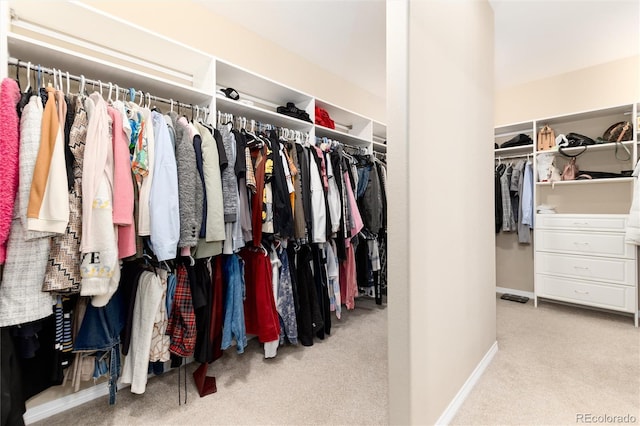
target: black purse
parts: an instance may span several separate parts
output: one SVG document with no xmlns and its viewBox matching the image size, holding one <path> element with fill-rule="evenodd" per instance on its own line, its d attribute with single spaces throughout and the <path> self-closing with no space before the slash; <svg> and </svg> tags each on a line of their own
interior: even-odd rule
<svg viewBox="0 0 640 426">
<path fill-rule="evenodd" d="M 566 142 L 564 141 L 558 145 L 558 151 L 563 155 L 570 158 L 574 158 L 577 157 L 586 151 L 588 146 L 597 144 L 594 140 L 584 135 L 572 132 L 565 135 Z M 582 147 L 584 149 L 575 154 L 570 154 L 562 149 L 569 148 L 573 148 L 575 147 Z"/>
</svg>

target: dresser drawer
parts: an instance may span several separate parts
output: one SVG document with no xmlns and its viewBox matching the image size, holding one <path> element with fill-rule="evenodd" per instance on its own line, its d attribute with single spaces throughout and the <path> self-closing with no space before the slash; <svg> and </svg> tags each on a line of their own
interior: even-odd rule
<svg viewBox="0 0 640 426">
<path fill-rule="evenodd" d="M 605 230 L 624 232 L 626 227 L 627 215 L 607 216 L 609 215 L 576 215 L 554 214 L 540 214 L 536 216 L 536 228 L 561 229 L 588 230 Z"/>
<path fill-rule="evenodd" d="M 536 273 L 539 273 L 599 281 L 615 284 L 630 286 L 635 286 L 636 278 L 636 262 L 630 259 L 621 259 L 589 256 L 591 257 L 544 252 L 537 252 L 535 265 L 536 267 Z"/>
<path fill-rule="evenodd" d="M 545 251 L 558 252 L 570 254 L 592 255 L 635 259 L 635 246 L 625 243 L 625 235 L 621 233 L 576 232 L 570 231 L 537 229 L 535 236 L 535 243 L 536 251 Z"/>
<path fill-rule="evenodd" d="M 582 281 L 566 278 L 557 277 L 540 274 L 536 274 L 536 296 L 551 299 L 603 308 L 629 312 L 634 312 L 635 308 L 635 296 L 636 288 L 632 287 L 609 285 L 586 281 Z"/>
</svg>

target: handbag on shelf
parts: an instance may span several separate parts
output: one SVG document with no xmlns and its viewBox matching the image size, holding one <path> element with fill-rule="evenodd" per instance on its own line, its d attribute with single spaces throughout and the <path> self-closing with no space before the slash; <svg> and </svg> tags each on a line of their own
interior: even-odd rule
<svg viewBox="0 0 640 426">
<path fill-rule="evenodd" d="M 633 139 L 633 127 L 631 123 L 623 121 L 624 122 L 619 122 L 612 125 L 603 133 L 602 139 L 607 142 L 618 142 L 629 141 Z"/>
<path fill-rule="evenodd" d="M 572 132 L 567 134 L 566 138 L 568 142 L 568 147 L 576 147 L 594 145 L 597 143 L 592 139 L 587 136 Z"/>
<path fill-rule="evenodd" d="M 545 152 L 537 155 L 537 162 L 538 182 L 553 182 L 561 180 L 560 172 L 555 163 L 555 152 Z"/>
<path fill-rule="evenodd" d="M 552 149 L 556 145 L 555 138 L 555 133 L 553 129 L 548 125 L 544 125 L 540 130 L 537 137 L 537 151 L 544 151 Z"/>
<path fill-rule="evenodd" d="M 586 136 L 576 133 L 570 133 L 566 135 L 560 134 L 556 139 L 556 143 L 558 150 L 563 156 L 571 158 L 575 158 L 584 153 L 589 145 L 593 145 L 597 143 L 590 138 Z M 567 148 L 574 148 L 576 147 L 582 147 L 583 149 L 576 153 L 572 154 L 564 150 Z"/>
<path fill-rule="evenodd" d="M 577 165 L 576 162 L 576 158 L 572 157 L 568 163 L 565 166 L 562 173 L 562 180 L 565 181 L 571 180 L 575 180 L 579 174 L 579 170 Z"/>
</svg>

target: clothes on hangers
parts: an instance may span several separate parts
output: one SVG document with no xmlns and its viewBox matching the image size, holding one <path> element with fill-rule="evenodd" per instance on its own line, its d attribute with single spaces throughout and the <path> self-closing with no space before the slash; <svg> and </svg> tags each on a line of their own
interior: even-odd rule
<svg viewBox="0 0 640 426">
<path fill-rule="evenodd" d="M 17 327 L 33 317 L 14 313 L 27 305 L 40 319 L 52 315 L 53 302 L 65 294 L 81 293 L 76 306 L 56 305 L 59 354 L 72 344 L 83 353 L 73 360 L 73 386 L 78 386 L 80 377 L 108 376 L 115 403 L 115 381 L 120 373 L 120 352 L 125 356 L 122 369 L 123 383 L 132 383 L 131 392 L 144 393 L 150 361 L 156 374 L 162 373 L 157 363 L 192 356 L 204 366 L 217 359 L 235 342 L 239 354 L 246 348 L 247 333 L 258 335 L 267 358 L 276 356 L 280 344 L 313 345 L 315 339 L 329 338 L 333 311 L 340 320 L 343 306 L 353 310 L 358 296 L 358 282 L 375 283 L 377 289 L 384 278 L 383 232 L 386 227 L 386 170 L 383 163 L 358 149 L 350 156 L 341 144 L 325 138 L 310 141 L 307 134 L 220 113 L 216 129 L 204 124 L 197 113 L 191 119 L 172 111 L 163 115 L 148 103 L 105 99 L 100 92 L 68 99 L 59 91 L 42 89 L 23 108 L 20 147 L 20 188 L 9 234 L 8 259 L 21 259 L 16 263 L 6 263 L 0 292 L 0 320 L 5 313 Z M 37 210 L 32 203 L 32 186 L 47 191 L 50 183 L 65 178 L 63 203 L 50 203 L 44 195 Z M 40 216 L 27 218 L 29 208 L 38 213 L 43 207 L 53 209 L 54 222 L 37 231 L 26 229 L 23 222 L 43 223 Z M 28 179 L 40 174 L 41 150 L 56 177 L 33 182 Z M 110 333 L 96 333 L 105 345 L 87 344 L 87 331 L 105 323 Z M 29 295 L 21 303 L 9 293 L 28 280 Z M 24 255 L 11 241 L 23 240 L 29 234 L 29 255 Z M 13 278 L 18 268 L 29 271 L 29 278 Z M 57 355 L 60 368 L 66 365 L 65 357 Z M 117 340 L 111 332 L 120 327 Z M 42 95 L 49 106 L 42 107 Z"/>
</svg>

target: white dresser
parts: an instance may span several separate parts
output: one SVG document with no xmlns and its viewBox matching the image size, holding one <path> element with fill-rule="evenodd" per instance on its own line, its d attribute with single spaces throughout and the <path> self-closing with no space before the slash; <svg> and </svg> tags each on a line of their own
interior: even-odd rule
<svg viewBox="0 0 640 426">
<path fill-rule="evenodd" d="M 624 243 L 626 214 L 536 214 L 534 263 L 535 275 L 535 303 L 537 307 L 538 298 L 548 299 L 630 313 L 634 315 L 635 326 L 638 327 L 637 256 L 636 246 Z"/>
</svg>

